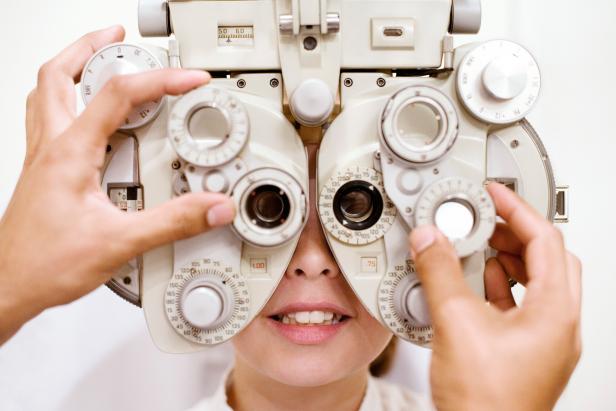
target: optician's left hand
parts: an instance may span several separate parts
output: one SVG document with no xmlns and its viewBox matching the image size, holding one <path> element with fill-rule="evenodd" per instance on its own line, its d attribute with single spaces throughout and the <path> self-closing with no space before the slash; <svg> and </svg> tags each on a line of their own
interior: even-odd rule
<svg viewBox="0 0 616 411">
<path fill-rule="evenodd" d="M 135 75 L 114 77 L 79 117 L 76 113 L 75 83 L 86 63 L 96 50 L 124 38 L 124 30 L 119 26 L 108 29 L 86 35 L 40 69 L 37 88 L 30 94 L 27 104 L 27 149 L 24 167 L 12 199 L 0 223 L 0 345 L 16 332 L 21 325 L 48 307 L 69 302 L 91 291 L 108 280 L 116 269 L 135 256 L 163 244 L 195 235 L 214 227 L 230 223 L 234 217 L 234 205 L 226 196 L 208 193 L 189 194 L 156 208 L 137 213 L 123 213 L 112 204 L 100 188 L 101 169 L 109 136 L 116 130 L 134 107 L 167 94 L 177 95 L 185 93 L 208 82 L 210 77 L 206 72 L 165 69 Z"/>
</svg>

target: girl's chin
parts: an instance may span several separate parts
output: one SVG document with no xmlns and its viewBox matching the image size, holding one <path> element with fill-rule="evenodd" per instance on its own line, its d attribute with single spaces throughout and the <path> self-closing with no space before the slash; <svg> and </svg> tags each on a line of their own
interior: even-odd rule
<svg viewBox="0 0 616 411">
<path fill-rule="evenodd" d="M 280 357 L 268 365 L 267 373 L 269 377 L 285 385 L 297 387 L 316 387 L 330 384 L 336 381 L 343 379 L 350 374 L 349 370 L 345 370 L 342 364 L 337 364 L 322 358 L 306 357 L 302 356 L 297 358 L 290 358 Z"/>
</svg>

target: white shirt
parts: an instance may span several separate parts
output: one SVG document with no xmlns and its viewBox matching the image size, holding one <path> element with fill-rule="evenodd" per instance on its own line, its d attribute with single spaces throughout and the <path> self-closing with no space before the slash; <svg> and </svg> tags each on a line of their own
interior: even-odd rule
<svg viewBox="0 0 616 411">
<path fill-rule="evenodd" d="M 367 389 L 359 411 L 418 411 L 435 410 L 428 399 L 403 387 L 389 383 L 383 380 L 370 376 L 368 382 Z M 210 397 L 203 399 L 187 411 L 233 411 L 231 407 L 228 405 L 226 392 L 230 385 L 229 373 L 227 373 L 220 383 L 214 394 Z"/>
</svg>

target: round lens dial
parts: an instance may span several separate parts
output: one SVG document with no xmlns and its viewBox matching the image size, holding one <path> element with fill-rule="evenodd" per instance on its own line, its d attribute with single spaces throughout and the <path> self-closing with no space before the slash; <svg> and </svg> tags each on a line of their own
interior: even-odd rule
<svg viewBox="0 0 616 411">
<path fill-rule="evenodd" d="M 461 62 L 458 70 L 457 87 L 459 98 L 470 112 L 478 119 L 490 124 L 509 124 L 517 122 L 527 116 L 534 106 L 538 98 L 541 86 L 541 77 L 538 64 L 531 54 L 523 47 L 511 41 L 497 40 L 481 44 L 467 54 Z"/>
<path fill-rule="evenodd" d="M 119 43 L 107 46 L 97 52 L 88 62 L 84 68 L 81 79 L 81 88 L 83 101 L 87 105 L 91 102 L 109 80 L 115 76 L 134 74 L 164 68 L 159 60 L 151 53 L 141 46 Z M 157 116 L 163 104 L 163 100 L 159 99 L 144 104 L 133 110 L 128 116 L 120 129 L 134 129 L 145 125 Z"/>
<path fill-rule="evenodd" d="M 387 104 L 382 114 L 381 121 L 381 136 L 384 143 L 396 156 L 408 162 L 421 164 L 436 161 L 446 154 L 456 140 L 458 131 L 458 116 L 451 100 L 443 93 L 435 88 L 424 86 L 413 86 L 404 89 L 393 95 Z"/>
<path fill-rule="evenodd" d="M 460 257 L 465 257 L 469 256 L 485 247 L 494 230 L 496 221 L 496 213 L 493 202 L 489 194 L 481 185 L 462 177 L 452 177 L 438 180 L 423 191 L 417 201 L 414 227 L 425 225 L 438 225 L 441 230 L 446 233 Z"/>
<path fill-rule="evenodd" d="M 234 231 L 245 241 L 259 247 L 272 247 L 286 243 L 299 234 L 307 221 L 307 212 L 308 208 L 307 197 L 301 184 L 293 177 L 285 171 L 274 168 L 261 168 L 250 172 L 240 178 L 232 190 L 231 196 L 235 203 L 238 212 L 233 224 Z"/>
<path fill-rule="evenodd" d="M 410 288 L 416 281 L 414 265 L 410 261 L 405 265 L 399 265 L 388 271 L 381 281 L 378 291 L 378 306 L 382 319 L 387 327 L 399 337 L 403 339 L 420 345 L 424 345 L 430 343 L 433 337 L 433 330 L 431 326 L 427 325 L 419 325 L 406 310 L 405 304 L 402 300 L 405 296 L 401 296 L 401 292 Z"/>
<path fill-rule="evenodd" d="M 243 105 L 227 91 L 214 87 L 208 86 L 194 90 L 180 98 L 173 106 L 168 123 L 169 138 L 178 155 L 191 164 L 203 167 L 216 167 L 227 163 L 237 157 L 247 143 L 249 135 L 249 118 L 248 113 Z"/>
<path fill-rule="evenodd" d="M 245 279 L 231 267 L 211 259 L 204 259 L 194 261 L 182 268 L 172 276 L 165 294 L 165 308 L 167 316 L 174 330 L 188 340 L 198 344 L 213 345 L 221 343 L 231 338 L 248 323 L 250 304 L 249 293 Z"/>
<path fill-rule="evenodd" d="M 323 226 L 336 238 L 345 243 L 357 245 L 368 244 L 382 238 L 395 221 L 396 213 L 396 208 L 386 195 L 382 179 L 382 175 L 372 168 L 355 167 L 341 171 L 331 178 L 321 191 L 319 202 L 319 212 Z"/>
</svg>

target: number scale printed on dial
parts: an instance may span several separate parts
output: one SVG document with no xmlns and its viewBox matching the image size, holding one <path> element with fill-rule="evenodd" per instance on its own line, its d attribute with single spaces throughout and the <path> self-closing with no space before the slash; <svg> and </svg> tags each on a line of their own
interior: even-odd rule
<svg viewBox="0 0 616 411">
<path fill-rule="evenodd" d="M 394 333 L 405 340 L 422 345 L 430 342 L 433 337 L 433 328 L 429 325 L 423 325 L 415 322 L 406 309 L 406 303 L 407 295 L 402 295 L 400 291 L 412 289 L 413 282 L 419 284 L 416 277 L 414 264 L 409 260 L 405 265 L 397 265 L 392 270 L 388 271 L 381 281 L 378 292 L 378 306 L 383 320 Z M 407 311 L 406 315 L 402 313 Z"/>
<path fill-rule="evenodd" d="M 328 231 L 338 240 L 348 244 L 361 245 L 372 243 L 382 237 L 394 223 L 397 212 L 395 207 L 385 193 L 382 175 L 372 168 L 366 168 L 357 166 L 340 172 L 329 180 L 322 190 L 320 195 L 319 208 L 321 219 Z M 352 208 L 357 207 L 356 200 L 365 194 L 365 200 L 360 202 L 370 206 L 364 214 L 353 216 Z M 349 208 L 345 210 L 345 200 L 349 200 Z"/>
<path fill-rule="evenodd" d="M 248 321 L 250 306 L 250 298 L 245 278 L 231 267 L 222 265 L 219 261 L 208 259 L 204 259 L 193 262 L 184 267 L 178 272 L 174 273 L 165 293 L 165 309 L 168 318 L 175 331 L 187 339 L 198 344 L 212 345 L 221 343 L 231 338 L 244 327 Z M 190 323 L 182 307 L 186 294 L 199 288 L 206 289 L 220 298 L 221 306 L 224 307 L 220 313 L 206 313 L 219 321 L 212 320 L 211 326 L 198 327 Z M 216 309 L 215 305 L 207 308 Z"/>
<path fill-rule="evenodd" d="M 164 68 L 154 55 L 142 47 L 123 43 L 110 45 L 98 51 L 85 66 L 81 79 L 82 95 L 84 101 L 87 106 L 110 79 L 119 75 L 130 75 Z M 163 100 L 159 99 L 142 105 L 130 113 L 121 129 L 133 129 L 143 126 L 156 116 L 162 108 Z"/>
</svg>

